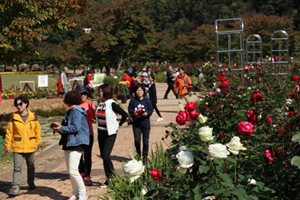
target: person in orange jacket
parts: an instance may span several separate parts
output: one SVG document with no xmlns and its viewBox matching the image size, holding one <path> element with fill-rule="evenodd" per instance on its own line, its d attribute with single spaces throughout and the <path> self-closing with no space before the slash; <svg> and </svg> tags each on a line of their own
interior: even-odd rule
<svg viewBox="0 0 300 200">
<path fill-rule="evenodd" d="M 20 195 L 21 176 L 23 163 L 24 157 L 27 165 L 27 182 L 31 191 L 36 188 L 34 181 L 35 172 L 34 159 L 34 153 L 37 149 L 42 140 L 41 135 L 41 129 L 40 124 L 35 114 L 28 110 L 29 103 L 28 99 L 24 96 L 19 96 L 14 100 L 14 104 L 17 109 L 17 112 L 13 114 L 7 126 L 5 140 L 5 145 L 8 152 L 13 152 L 13 157 L 14 167 L 12 187 L 8 194 L 11 197 L 15 196 Z"/>
<path fill-rule="evenodd" d="M 179 68 L 179 73 L 180 73 L 177 77 L 175 81 L 174 88 L 175 94 L 179 95 L 178 96 L 179 105 L 179 109 L 180 111 L 184 111 L 184 107 L 186 103 L 190 101 L 190 96 L 189 94 L 192 89 L 192 83 L 190 79 L 187 74 L 186 75 L 183 67 Z"/>
</svg>

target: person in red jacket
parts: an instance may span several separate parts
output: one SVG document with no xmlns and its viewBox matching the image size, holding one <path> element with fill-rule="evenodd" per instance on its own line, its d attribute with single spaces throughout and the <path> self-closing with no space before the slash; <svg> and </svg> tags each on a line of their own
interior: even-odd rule
<svg viewBox="0 0 300 200">
<path fill-rule="evenodd" d="M 64 92 L 64 91 L 62 87 L 61 76 L 61 72 L 60 74 L 57 81 L 57 88 L 58 96 L 62 96 Z"/>
<path fill-rule="evenodd" d="M 125 74 L 122 80 L 123 81 L 128 81 L 127 86 L 128 86 L 129 100 L 131 98 L 130 89 L 131 84 L 132 80 L 130 76 L 129 75 L 129 71 L 126 70 L 124 73 Z"/>
<path fill-rule="evenodd" d="M 179 109 L 180 111 L 184 111 L 184 107 L 187 102 L 190 102 L 190 93 L 192 89 L 192 83 L 190 79 L 186 73 L 185 72 L 183 67 L 179 68 L 179 73 L 180 73 L 175 80 L 174 91 L 178 96 L 179 105 Z"/>
</svg>

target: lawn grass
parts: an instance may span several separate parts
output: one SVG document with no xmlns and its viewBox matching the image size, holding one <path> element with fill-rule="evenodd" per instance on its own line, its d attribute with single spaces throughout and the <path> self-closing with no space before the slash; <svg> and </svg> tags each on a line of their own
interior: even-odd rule
<svg viewBox="0 0 300 200">
<path fill-rule="evenodd" d="M 22 75 L 12 75 L 4 74 L 6 75 L 1 75 L 3 89 L 11 88 L 14 85 L 20 87 L 20 81 L 34 81 L 36 89 L 38 85 L 38 76 L 40 75 L 26 75 L 28 74 Z M 48 74 L 48 88 L 56 87 L 57 80 L 59 76 L 59 74 L 57 73 L 55 74 Z"/>
</svg>

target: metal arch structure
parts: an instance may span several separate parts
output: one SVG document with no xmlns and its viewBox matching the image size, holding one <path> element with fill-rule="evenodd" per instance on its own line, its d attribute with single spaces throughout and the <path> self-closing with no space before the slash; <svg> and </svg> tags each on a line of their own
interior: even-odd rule
<svg viewBox="0 0 300 200">
<path fill-rule="evenodd" d="M 241 54 L 241 65 L 244 66 L 244 28 L 243 19 L 241 18 L 230 18 L 228 19 L 216 19 L 214 23 L 215 27 L 216 47 L 216 61 L 218 72 L 219 70 L 219 54 L 222 53 L 227 53 L 229 54 L 228 59 L 229 57 L 229 65 L 232 66 L 231 56 L 231 52 L 240 52 Z M 238 30 L 222 31 L 218 31 L 218 22 L 222 22 L 223 21 L 240 21 L 240 29 Z M 226 50 L 220 50 L 219 47 L 219 35 L 223 35 L 226 34 L 228 35 L 228 49 Z M 238 49 L 231 49 L 231 34 L 239 34 L 240 36 L 240 48 Z M 231 69 L 234 70 L 243 70 L 243 66 L 242 68 L 236 69 Z"/>
<path fill-rule="evenodd" d="M 274 60 L 274 65 L 278 64 L 279 67 L 282 64 L 286 64 L 286 73 L 272 73 L 272 75 L 287 75 L 289 70 L 288 68 L 289 66 L 289 36 L 287 32 L 283 30 L 276 30 L 271 36 L 271 59 L 273 59 L 273 53 L 277 53 L 278 51 L 278 56 L 279 60 L 277 61 Z M 273 47 L 273 41 L 278 41 L 279 45 L 279 49 L 274 50 Z M 285 52 L 286 54 L 286 61 L 282 61 L 280 60 L 281 54 L 281 52 Z M 278 34 L 276 33 L 281 33 L 285 35 L 285 37 L 281 38 L 275 38 L 275 34 Z M 281 41 L 286 41 L 286 49 L 281 49 Z"/>
<path fill-rule="evenodd" d="M 263 60 L 262 55 L 262 39 L 260 35 L 256 34 L 251 34 L 246 40 L 246 63 L 247 65 L 252 64 L 261 64 Z M 253 58 L 253 62 L 250 62 L 248 59 L 248 55 L 251 54 L 252 54 Z M 248 51 L 249 44 L 250 45 L 252 45 L 253 49 L 252 51 Z M 256 54 L 259 54 L 259 58 L 260 58 L 259 62 L 256 61 Z M 251 41 L 249 40 L 253 37 L 259 40 L 258 41 L 256 40 Z M 256 44 L 260 45 L 259 46 L 259 50 L 257 52 L 256 49 Z"/>
</svg>

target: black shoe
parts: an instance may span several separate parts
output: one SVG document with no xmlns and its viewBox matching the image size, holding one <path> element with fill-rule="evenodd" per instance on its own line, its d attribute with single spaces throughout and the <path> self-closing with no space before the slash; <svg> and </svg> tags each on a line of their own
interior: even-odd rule
<svg viewBox="0 0 300 200">
<path fill-rule="evenodd" d="M 29 190 L 33 190 L 37 188 L 36 187 L 34 183 L 30 183 L 29 186 Z"/>
<path fill-rule="evenodd" d="M 18 188 L 14 188 L 10 189 L 10 191 L 8 192 L 8 196 L 11 197 L 17 196 L 20 195 L 20 189 Z"/>
<path fill-rule="evenodd" d="M 166 97 L 162 98 L 165 99 L 169 99 Z"/>
</svg>

